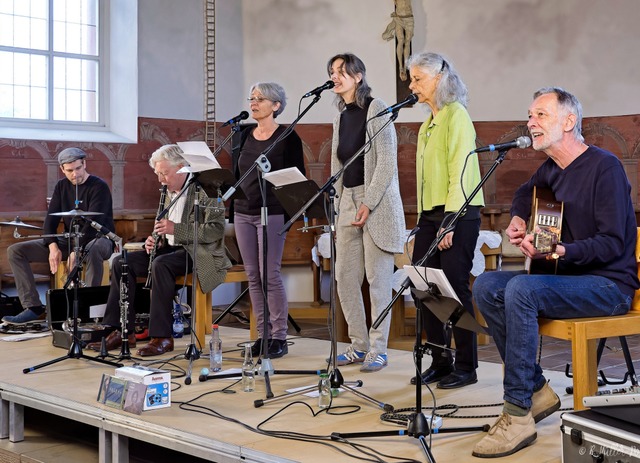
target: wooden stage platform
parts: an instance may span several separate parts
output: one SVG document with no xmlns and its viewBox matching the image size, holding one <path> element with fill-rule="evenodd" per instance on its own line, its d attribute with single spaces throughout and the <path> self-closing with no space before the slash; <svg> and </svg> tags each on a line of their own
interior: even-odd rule
<svg viewBox="0 0 640 463">
<path fill-rule="evenodd" d="M 164 364 L 153 358 L 154 366 L 172 370 L 172 407 L 144 412 L 140 415 L 114 410 L 95 401 L 102 373 L 113 373 L 113 368 L 82 359 L 68 359 L 24 375 L 22 369 L 66 355 L 66 351 L 52 346 L 50 337 L 21 342 L 0 342 L 0 376 L 2 448 L 13 445 L 11 440 L 21 440 L 20 429 L 25 407 L 86 424 L 99 430 L 99 448 L 89 461 L 122 463 L 129 461 L 129 444 L 135 439 L 210 461 L 221 462 L 356 462 L 368 457 L 365 452 L 378 456 L 379 461 L 427 461 L 418 439 L 408 436 L 399 436 L 349 439 L 349 444 L 331 440 L 331 434 L 373 431 L 404 430 L 404 426 L 381 421 L 381 409 L 349 392 L 337 396 L 329 413 L 318 413 L 317 399 L 298 395 L 254 408 L 254 400 L 265 399 L 265 379 L 258 377 L 254 393 L 243 393 L 239 384 L 231 380 L 198 381 L 200 370 L 208 365 L 208 359 L 204 357 L 194 362 L 193 384 L 184 385 L 184 371 L 189 363 L 181 357 Z M 455 390 L 433 389 L 438 405 L 454 404 L 462 408 L 455 415 L 476 418 L 444 418 L 444 428 L 477 426 L 494 423 L 495 417 L 482 417 L 499 413 L 500 406 L 474 407 L 501 402 L 501 364 L 481 363 L 478 384 Z M 364 384 L 359 390 L 380 402 L 392 404 L 396 409 L 415 407 L 415 387 L 408 384 L 414 368 L 411 352 L 390 350 L 388 367 L 377 373 L 361 373 L 356 365 L 339 367 L 346 381 L 362 380 Z M 275 370 L 308 370 L 326 368 L 325 358 L 330 354 L 330 342 L 322 340 L 290 337 L 289 355 L 272 361 Z M 538 442 L 513 456 L 502 458 L 500 462 L 561 462 L 560 429 L 560 412 L 538 424 Z M 433 434 L 429 447 L 437 462 L 480 461 L 470 455 L 473 446 L 484 434 L 478 431 Z M 240 344 L 248 340 L 249 330 L 221 327 L 224 352 L 224 369 L 241 367 Z M 277 397 L 292 388 L 317 384 L 317 376 L 276 374 L 270 378 L 273 392 Z M 571 407 L 571 397 L 563 392 L 572 381 L 559 372 L 548 372 L 547 376 L 567 407 Z M 427 389 L 422 387 L 422 407 L 433 405 L 433 398 Z M 189 338 L 177 342 L 175 354 L 182 357 Z M 27 434 L 21 448 L 24 453 L 30 440 Z M 193 461 L 187 456 L 179 461 Z"/>
</svg>

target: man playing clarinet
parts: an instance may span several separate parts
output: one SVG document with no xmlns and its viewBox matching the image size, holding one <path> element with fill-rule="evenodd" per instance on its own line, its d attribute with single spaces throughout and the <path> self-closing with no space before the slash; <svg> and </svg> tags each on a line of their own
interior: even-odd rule
<svg viewBox="0 0 640 463">
<path fill-rule="evenodd" d="M 148 344 L 137 351 L 138 356 L 151 356 L 160 355 L 174 350 L 172 334 L 172 315 L 176 277 L 191 273 L 193 267 L 194 208 L 196 185 L 190 182 L 190 174 L 177 172 L 188 164 L 183 157 L 181 148 L 176 145 L 164 145 L 152 154 L 149 163 L 161 184 L 166 187 L 167 194 L 160 209 L 165 209 L 183 189 L 187 189 L 172 205 L 162 219 L 155 222 L 153 234 L 146 239 L 144 246 L 146 252 L 132 252 L 127 255 L 128 278 L 127 307 L 135 307 L 136 279 L 151 274 L 150 284 L 152 288 L 150 306 L 149 334 L 151 338 Z M 200 210 L 198 225 L 197 267 L 195 272 L 203 292 L 208 293 L 225 280 L 227 270 L 231 265 L 224 248 L 224 229 L 225 225 L 224 208 L 211 208 L 213 202 L 201 188 L 198 197 Z M 105 338 L 106 350 L 118 349 L 122 345 L 120 288 L 122 273 L 122 255 L 114 260 L 109 294 L 103 324 L 116 329 Z M 135 314 L 133 310 L 127 310 L 126 330 L 129 347 L 135 346 L 134 324 Z M 88 344 L 88 348 L 101 351 L 101 342 Z"/>
</svg>

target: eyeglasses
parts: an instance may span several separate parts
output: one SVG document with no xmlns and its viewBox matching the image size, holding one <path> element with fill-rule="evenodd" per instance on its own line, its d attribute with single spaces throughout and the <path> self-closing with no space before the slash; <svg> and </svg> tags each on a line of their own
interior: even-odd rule
<svg viewBox="0 0 640 463">
<path fill-rule="evenodd" d="M 266 100 L 270 101 L 272 101 L 267 98 L 263 97 L 250 97 L 246 100 L 250 102 L 255 102 L 260 103 Z"/>
</svg>

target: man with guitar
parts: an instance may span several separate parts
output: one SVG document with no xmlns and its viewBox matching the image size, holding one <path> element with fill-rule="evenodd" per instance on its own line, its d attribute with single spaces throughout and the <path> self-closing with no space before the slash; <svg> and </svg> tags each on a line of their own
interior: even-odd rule
<svg viewBox="0 0 640 463">
<path fill-rule="evenodd" d="M 635 290 L 639 287 L 635 254 L 637 226 L 630 194 L 631 188 L 621 162 L 614 154 L 592 145 L 586 145 L 581 134 L 582 108 L 576 97 L 561 88 L 538 89 L 528 111 L 528 126 L 535 150 L 546 152 L 548 158 L 525 184 L 517 189 L 511 207 L 511 221 L 506 231 L 511 243 L 517 246 L 531 262 L 541 259 L 556 261 L 555 274 L 536 274 L 532 272 L 487 272 L 478 277 L 473 286 L 474 298 L 486 321 L 504 363 L 504 410 L 489 432 L 474 448 L 472 455 L 485 458 L 511 455 L 536 440 L 536 423 L 560 408 L 560 400 L 547 383 L 536 360 L 538 340 L 538 317 L 559 319 L 619 315 L 629 311 Z M 562 206 L 558 220 L 532 209 L 534 189 L 550 191 Z M 546 239 L 559 229 L 561 235 L 541 250 L 533 246 L 542 238 Z"/>
</svg>

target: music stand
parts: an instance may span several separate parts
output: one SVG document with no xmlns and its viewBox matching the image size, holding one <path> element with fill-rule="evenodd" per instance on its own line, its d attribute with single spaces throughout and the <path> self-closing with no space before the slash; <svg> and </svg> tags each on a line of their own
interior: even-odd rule
<svg viewBox="0 0 640 463">
<path fill-rule="evenodd" d="M 331 244 L 330 249 L 331 276 L 330 295 L 331 337 L 331 353 L 328 367 L 330 383 L 332 389 L 342 388 L 388 412 L 394 411 L 393 405 L 381 402 L 347 385 L 337 365 L 337 341 L 335 336 L 336 330 L 336 300 L 337 288 L 335 278 L 335 209 L 334 205 L 335 193 L 334 184 L 342 175 L 346 168 L 367 151 L 380 133 L 396 119 L 398 115 L 396 110 L 380 129 L 371 136 L 365 144 L 344 163 L 341 169 L 329 178 L 322 187 L 318 189 L 310 199 L 306 201 L 296 213 L 292 214 L 290 219 L 279 233 L 284 234 L 300 216 L 306 213 L 318 199 L 327 192 L 329 200 L 328 226 Z M 254 404 L 256 408 L 271 402 L 307 392 L 318 386 L 307 388 L 295 392 L 263 400 L 256 400 Z M 362 381 L 358 380 L 357 384 L 362 386 Z"/>
<path fill-rule="evenodd" d="M 267 279 L 267 227 L 268 215 L 267 200 L 265 188 L 265 179 L 263 174 L 271 171 L 271 165 L 267 156 L 275 147 L 281 141 L 290 135 L 293 131 L 298 122 L 321 98 L 321 92 L 316 92 L 313 100 L 287 127 L 268 148 L 263 151 L 253 163 L 236 182 L 233 186 L 226 191 L 222 199 L 227 200 L 251 173 L 256 169 L 260 171 L 258 174 L 258 180 L 261 184 L 262 201 L 261 216 L 262 233 L 263 243 L 262 247 L 263 259 L 262 270 L 263 283 L 262 288 L 264 301 L 263 320 L 262 358 L 260 365 L 259 374 L 263 376 L 265 381 L 266 393 L 267 400 L 273 398 L 269 377 L 274 371 L 268 351 L 268 313 L 269 315 L 267 295 L 268 288 Z M 282 230 L 279 234 L 285 233 Z"/>
<path fill-rule="evenodd" d="M 429 462 L 435 461 L 423 437 L 429 433 L 429 426 L 421 411 L 421 391 L 422 381 L 420 380 L 422 372 L 422 359 L 423 351 L 421 333 L 422 335 L 421 308 L 417 306 L 416 321 L 416 339 L 414 347 L 414 356 L 416 360 L 416 408 L 409 421 L 408 430 L 409 435 L 419 438 Z M 459 218 L 466 212 L 467 208 L 491 175 L 504 160 L 508 149 L 499 150 L 498 155 L 492 164 L 473 191 L 466 198 L 465 202 L 448 223 L 442 223 L 443 230 L 438 234 L 423 257 L 415 265 L 423 265 L 437 250 L 437 246 L 448 233 L 454 230 Z M 388 305 L 371 326 L 378 327 L 390 311 L 396 301 L 412 283 L 412 279 L 407 277 Z M 488 431 L 486 426 L 479 430 Z M 475 154 L 473 150 L 469 155 Z M 446 346 L 439 346 L 446 349 Z"/>
<path fill-rule="evenodd" d="M 275 186 L 271 189 L 289 216 L 291 216 L 300 210 L 305 204 L 309 200 L 318 192 L 319 188 L 316 182 L 308 179 L 307 181 L 292 183 L 280 186 Z M 311 204 L 304 214 L 305 218 L 305 228 L 307 224 L 306 218 L 321 218 L 325 217 L 325 211 L 323 201 L 321 197 L 317 197 Z"/>
<path fill-rule="evenodd" d="M 189 167 L 184 167 L 177 172 L 191 172 L 191 177 L 183 188 L 163 211 L 156 217 L 156 221 L 161 220 L 180 197 L 188 190 L 190 186 L 194 184 L 194 221 L 193 246 L 194 250 L 192 272 L 192 290 L 191 295 L 192 301 L 196 301 L 197 291 L 197 256 L 199 219 L 200 213 L 199 194 L 201 187 L 211 200 L 217 196 L 219 205 L 214 207 L 224 207 L 220 193 L 221 188 L 234 178 L 230 171 L 221 168 L 217 161 L 213 156 L 205 142 L 177 142 L 183 150 L 182 157 L 189 163 Z M 192 327 L 190 335 L 190 343 L 185 350 L 184 357 L 189 361 L 185 381 L 186 386 L 191 384 L 192 362 L 200 358 L 201 351 L 196 346 L 195 329 L 193 329 L 193 321 L 197 319 L 197 306 L 192 303 Z M 238 198 L 243 193 L 237 192 Z"/>
</svg>

